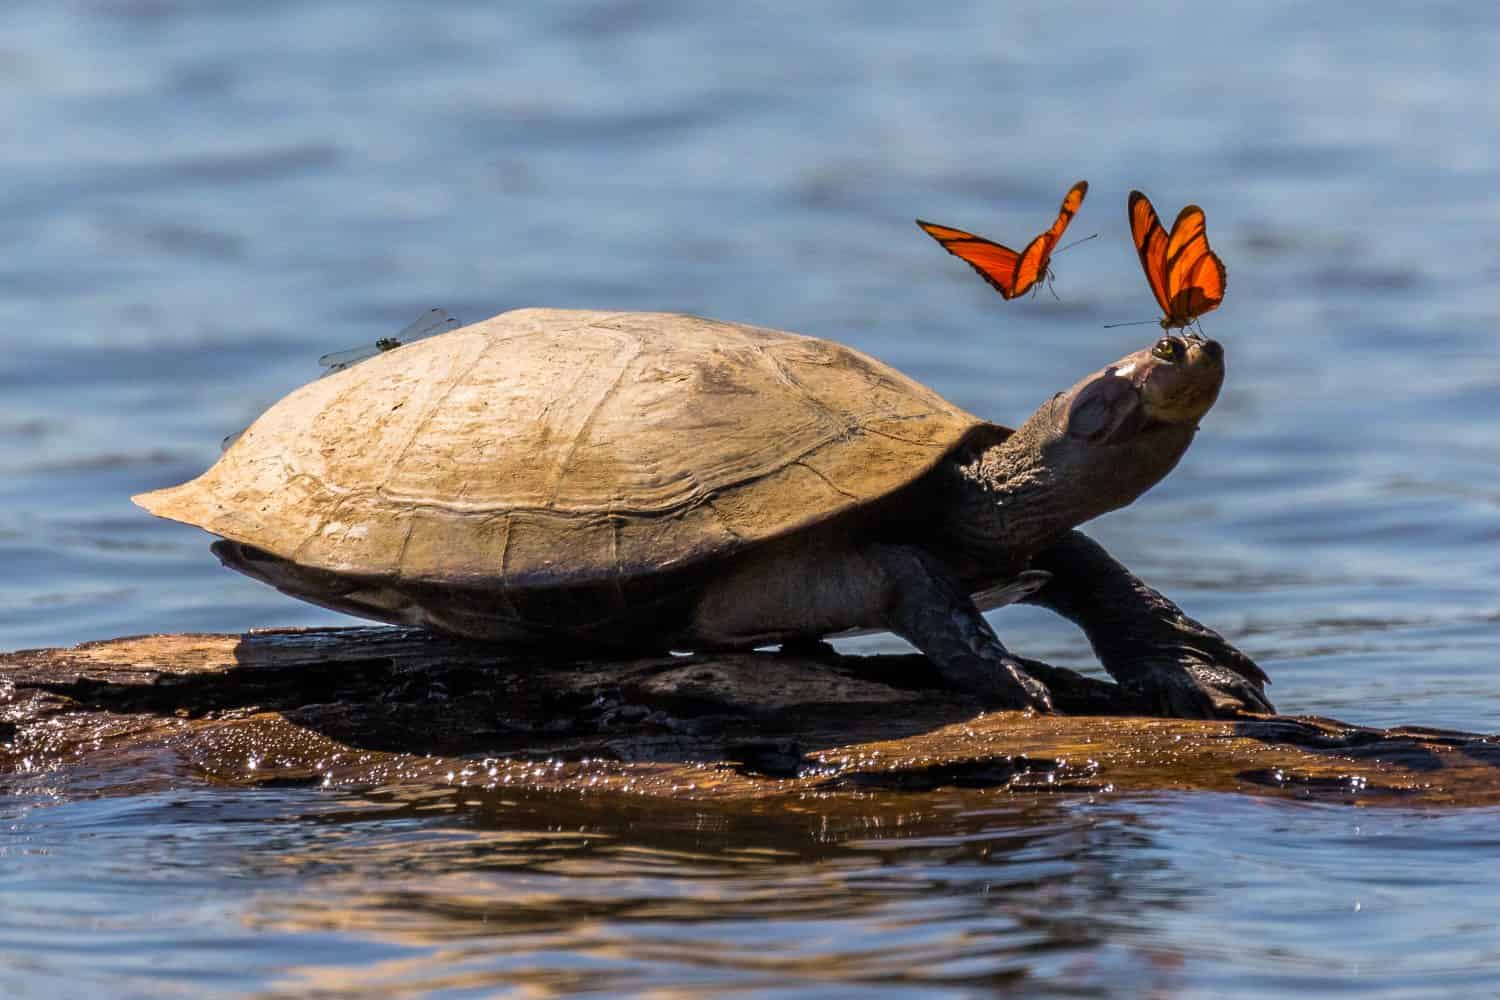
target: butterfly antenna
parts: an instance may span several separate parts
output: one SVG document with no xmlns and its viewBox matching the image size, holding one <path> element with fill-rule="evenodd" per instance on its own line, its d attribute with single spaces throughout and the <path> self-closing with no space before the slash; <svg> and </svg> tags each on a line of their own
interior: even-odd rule
<svg viewBox="0 0 1500 1000">
<path fill-rule="evenodd" d="M 1054 251 L 1053 255 L 1059 254 L 1067 250 L 1084 242 L 1098 238 L 1099 234 L 1097 233 L 1088 236 L 1080 238 Z"/>
<path fill-rule="evenodd" d="M 1148 320 L 1144 321 L 1140 321 L 1124 323 L 1106 324 L 1103 328 L 1108 329 L 1141 325 L 1146 325 L 1160 322 L 1156 320 Z"/>
</svg>

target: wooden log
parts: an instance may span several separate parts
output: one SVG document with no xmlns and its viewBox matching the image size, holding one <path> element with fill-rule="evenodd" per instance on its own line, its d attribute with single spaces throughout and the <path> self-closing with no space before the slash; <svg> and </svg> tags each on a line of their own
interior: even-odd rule
<svg viewBox="0 0 1500 1000">
<path fill-rule="evenodd" d="M 617 661 L 567 660 L 394 628 L 259 631 L 240 635 L 152 635 L 0 655 L 0 792 L 119 793 L 205 782 L 237 786 L 421 783 L 626 793 L 723 802 L 961 786 L 1056 792 L 1203 790 L 1369 803 L 1447 806 L 1500 804 L 1500 739 L 1414 727 L 1380 730 L 1311 717 L 1249 717 L 1227 721 L 1172 720 L 1127 716 L 984 713 L 963 694 L 932 687 L 934 676 L 922 657 L 746 653 Z M 1057 678 L 1066 708 L 1087 711 L 1132 707 L 1113 685 L 1064 673 Z"/>
</svg>

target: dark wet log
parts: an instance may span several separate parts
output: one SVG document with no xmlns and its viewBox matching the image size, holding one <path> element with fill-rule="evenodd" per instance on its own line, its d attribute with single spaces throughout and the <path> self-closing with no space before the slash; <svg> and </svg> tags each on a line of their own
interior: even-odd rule
<svg viewBox="0 0 1500 1000">
<path fill-rule="evenodd" d="M 1121 716 L 984 713 L 962 694 L 929 687 L 934 678 L 922 657 L 760 653 L 615 661 L 564 661 L 402 629 L 356 628 L 221 635 L 162 635 L 0 655 L 0 792 L 51 790 L 63 794 L 107 794 L 206 782 L 245 786 L 419 782 L 631 793 L 719 801 L 955 786 L 1061 791 L 1211 790 L 1347 801 L 1433 805 L 1500 805 L 1500 742 L 1498 738 L 1417 728 L 1377 730 L 1317 718 L 1259 717 L 1210 722 Z M 1074 711 L 1129 708 L 1112 685 L 1063 672 L 1055 680 Z"/>
</svg>

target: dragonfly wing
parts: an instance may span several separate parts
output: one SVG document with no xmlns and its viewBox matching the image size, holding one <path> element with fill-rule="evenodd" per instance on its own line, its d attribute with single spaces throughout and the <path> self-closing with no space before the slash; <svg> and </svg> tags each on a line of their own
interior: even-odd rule
<svg viewBox="0 0 1500 1000">
<path fill-rule="evenodd" d="M 392 337 L 384 337 L 371 344 L 323 355 L 318 360 L 321 367 L 326 368 L 325 375 L 344 370 L 352 366 L 389 350 L 457 328 L 462 324 L 442 307 L 435 307 L 426 311 Z"/>
</svg>

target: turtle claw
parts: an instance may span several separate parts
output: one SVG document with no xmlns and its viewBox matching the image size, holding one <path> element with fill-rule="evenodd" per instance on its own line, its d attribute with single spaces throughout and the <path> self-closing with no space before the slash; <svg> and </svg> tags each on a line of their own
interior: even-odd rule
<svg viewBox="0 0 1500 1000">
<path fill-rule="evenodd" d="M 1257 664 L 1218 633 L 1185 614 L 1180 607 L 1135 576 L 1083 533 L 1072 531 L 1033 560 L 1037 568 L 1053 572 L 1053 580 L 1030 600 L 1057 612 L 1082 627 L 1103 666 L 1116 681 L 1118 710 L 1178 717 L 1220 718 L 1251 714 L 1274 714 L 1275 710 L 1263 691 L 1269 680 Z M 1043 674 L 1056 694 L 1071 691 Z M 1102 690 L 1085 691 L 1086 702 L 1098 702 Z"/>
<path fill-rule="evenodd" d="M 1141 673 L 1124 687 L 1142 701 L 1144 709 L 1158 715 L 1185 718 L 1233 718 L 1249 714 L 1275 714 L 1275 709 L 1264 693 L 1261 681 L 1220 664 L 1192 657 L 1179 661 L 1141 665 Z"/>
<path fill-rule="evenodd" d="M 1055 712 L 1050 692 L 1045 684 L 1028 674 L 1020 662 L 1008 657 L 1001 661 L 1000 668 L 992 677 L 992 683 L 987 685 L 985 690 L 976 692 L 987 709 L 1016 710 L 1028 710 L 1043 714 L 1051 714 Z"/>
<path fill-rule="evenodd" d="M 1117 715 L 1133 710 L 1126 703 L 1119 684 L 1089 676 L 1068 668 L 1055 666 L 1029 658 L 1017 656 L 1027 673 L 1045 685 L 1051 699 L 1053 711 L 1071 715 Z"/>
</svg>

